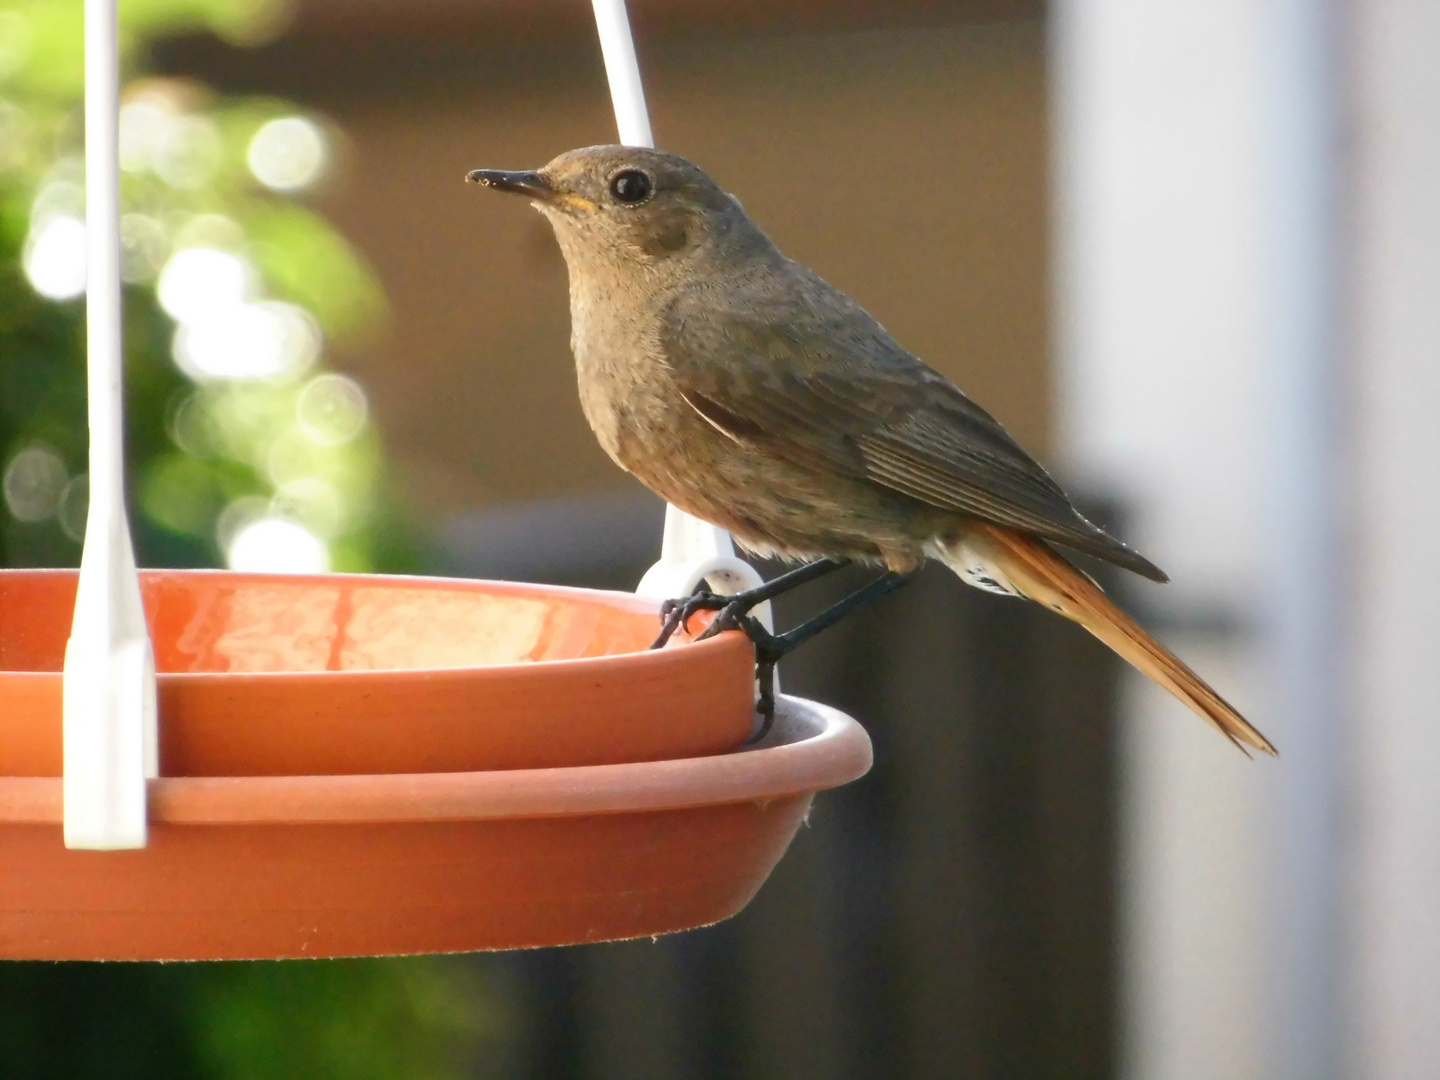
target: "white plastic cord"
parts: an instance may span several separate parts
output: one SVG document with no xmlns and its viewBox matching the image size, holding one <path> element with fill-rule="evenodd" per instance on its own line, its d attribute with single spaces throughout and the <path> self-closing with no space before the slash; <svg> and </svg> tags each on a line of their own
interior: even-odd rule
<svg viewBox="0 0 1440 1080">
<path fill-rule="evenodd" d="M 689 596 L 703 581 L 716 593 L 731 594 L 757 586 L 763 581 L 752 566 L 735 555 L 733 542 L 728 532 L 684 513 L 672 505 L 667 505 L 661 559 L 647 571 L 636 590 L 638 595 L 661 600 Z M 773 630 L 768 602 L 754 611 Z"/>
<path fill-rule="evenodd" d="M 726 531 L 689 516 L 673 506 L 667 507 L 661 558 L 642 578 L 636 593 L 654 599 L 668 599 L 689 595 L 703 581 L 719 593 L 734 593 L 763 583 L 755 568 L 736 557 L 732 540 Z M 654 143 L 628 16 L 624 0 L 592 0 L 621 143 L 628 146 L 653 147 Z M 754 612 L 769 627 L 774 627 L 768 602 Z"/>
<path fill-rule="evenodd" d="M 654 147 L 654 142 L 627 11 L 624 0 L 593 0 L 598 32 L 612 98 L 621 144 L 629 146 Z"/>
<path fill-rule="evenodd" d="M 119 77 L 116 0 L 85 0 L 88 381 L 90 502 L 72 633 L 67 646 L 63 681 L 64 839 L 70 848 L 117 849 L 144 847 L 147 838 L 146 779 L 158 773 L 154 659 L 146 626 L 124 499 L 122 380 L 123 364 L 119 220 L 118 115 Z"/>
</svg>

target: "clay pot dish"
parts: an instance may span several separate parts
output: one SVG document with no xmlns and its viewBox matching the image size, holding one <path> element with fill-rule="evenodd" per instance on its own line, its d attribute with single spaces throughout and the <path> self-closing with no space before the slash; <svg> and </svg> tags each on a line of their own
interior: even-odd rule
<svg viewBox="0 0 1440 1080">
<path fill-rule="evenodd" d="M 392 954 L 543 946 L 652 935 L 708 924 L 735 914 L 748 902 L 785 850 L 818 791 L 862 776 L 872 760 L 869 739 L 855 722 L 831 709 L 787 698 L 781 701 L 775 730 L 762 747 L 702 758 L 554 769 L 400 775 L 215 778 L 164 778 L 151 782 L 149 847 L 123 852 L 68 851 L 61 839 L 61 781 L 57 778 L 0 778 L 0 956 L 19 959 L 207 959 Z"/>
<path fill-rule="evenodd" d="M 739 633 L 648 652 L 658 627 L 657 604 L 627 594 L 505 583 L 350 575 L 276 576 L 197 571 L 145 571 L 140 578 L 157 660 L 162 775 L 170 776 L 301 776 L 527 769 L 661 760 L 715 754 L 738 747 L 752 730 L 752 647 Z M 0 571 L 0 776 L 58 776 L 61 771 L 61 673 L 78 578 L 74 571 Z"/>
</svg>

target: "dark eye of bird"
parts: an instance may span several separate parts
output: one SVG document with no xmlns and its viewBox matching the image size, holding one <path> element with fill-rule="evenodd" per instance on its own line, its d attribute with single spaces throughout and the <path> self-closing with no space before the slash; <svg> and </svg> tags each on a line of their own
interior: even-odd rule
<svg viewBox="0 0 1440 1080">
<path fill-rule="evenodd" d="M 610 181 L 610 191 L 619 202 L 633 205 L 643 201 L 653 192 L 653 185 L 649 176 L 642 171 L 635 169 L 626 169 L 616 174 Z"/>
</svg>

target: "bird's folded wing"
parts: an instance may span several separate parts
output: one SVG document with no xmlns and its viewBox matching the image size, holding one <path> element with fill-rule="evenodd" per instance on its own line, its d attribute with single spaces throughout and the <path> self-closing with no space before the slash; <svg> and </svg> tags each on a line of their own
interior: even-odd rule
<svg viewBox="0 0 1440 1080">
<path fill-rule="evenodd" d="M 860 307 L 809 273 L 805 272 L 809 304 L 800 309 L 762 292 L 742 304 L 705 297 L 682 296 L 673 303 L 662 331 L 664 352 L 686 401 L 710 423 L 740 441 L 805 468 L 836 471 L 894 490 L 930 505 L 1054 540 L 1163 582 L 1164 572 L 1080 516 L 1059 486 L 989 414 L 938 373 L 905 351 Z"/>
</svg>

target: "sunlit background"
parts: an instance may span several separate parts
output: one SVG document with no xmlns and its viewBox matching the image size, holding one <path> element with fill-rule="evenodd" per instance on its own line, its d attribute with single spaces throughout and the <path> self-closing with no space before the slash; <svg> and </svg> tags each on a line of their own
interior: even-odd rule
<svg viewBox="0 0 1440 1080">
<path fill-rule="evenodd" d="M 632 7 L 658 142 L 706 166 L 786 250 L 856 296 L 900 339 L 988 407 L 1099 514 L 1171 573 L 1169 588 L 1113 581 L 1121 598 L 1281 745 L 1279 762 L 1247 762 L 1170 699 L 1126 675 L 1076 629 L 935 574 L 786 662 L 786 687 L 846 707 L 873 732 L 877 768 L 867 779 L 826 797 L 753 907 L 727 925 L 653 942 L 461 958 L 168 966 L 0 966 L 0 1073 L 37 1077 L 782 1078 L 1124 1077 L 1128 1080 L 1415 1078 L 1440 1074 L 1440 730 L 1436 713 L 1440 427 L 1431 416 L 1440 385 L 1440 8 L 1427 0 L 796 0 L 635 0 Z M 126 39 L 121 144 L 130 490 L 141 563 L 287 572 L 436 572 L 631 588 L 658 550 L 661 506 L 608 463 L 586 428 L 575 396 L 563 265 L 541 217 L 461 182 L 472 167 L 535 167 L 563 150 L 615 137 L 586 0 L 121 0 Z M 0 0 L 0 564 L 75 565 L 86 517 L 80 0 Z"/>
<path fill-rule="evenodd" d="M 369 424 L 366 392 L 354 379 L 326 370 L 333 347 L 368 338 L 387 318 L 383 294 L 365 260 L 312 206 L 335 169 L 340 146 L 324 119 L 276 96 L 218 95 L 200 79 L 146 77 L 144 47 L 158 35 L 208 27 L 232 40 L 261 40 L 284 25 L 274 5 L 244 0 L 126 5 L 128 83 L 120 115 L 123 271 L 128 303 L 134 494 L 140 509 L 141 549 L 151 561 L 282 571 L 372 568 L 382 477 L 379 439 Z M 0 105 L 0 165 L 8 243 L 16 246 L 23 282 L 8 282 L 5 361 L 17 371 L 7 385 L 3 436 L 8 444 L 3 490 L 11 523 L 6 540 L 11 565 L 74 561 L 84 520 L 86 487 L 78 360 L 85 272 L 80 6 L 46 1 L 5 11 L 4 103 Z"/>
</svg>

